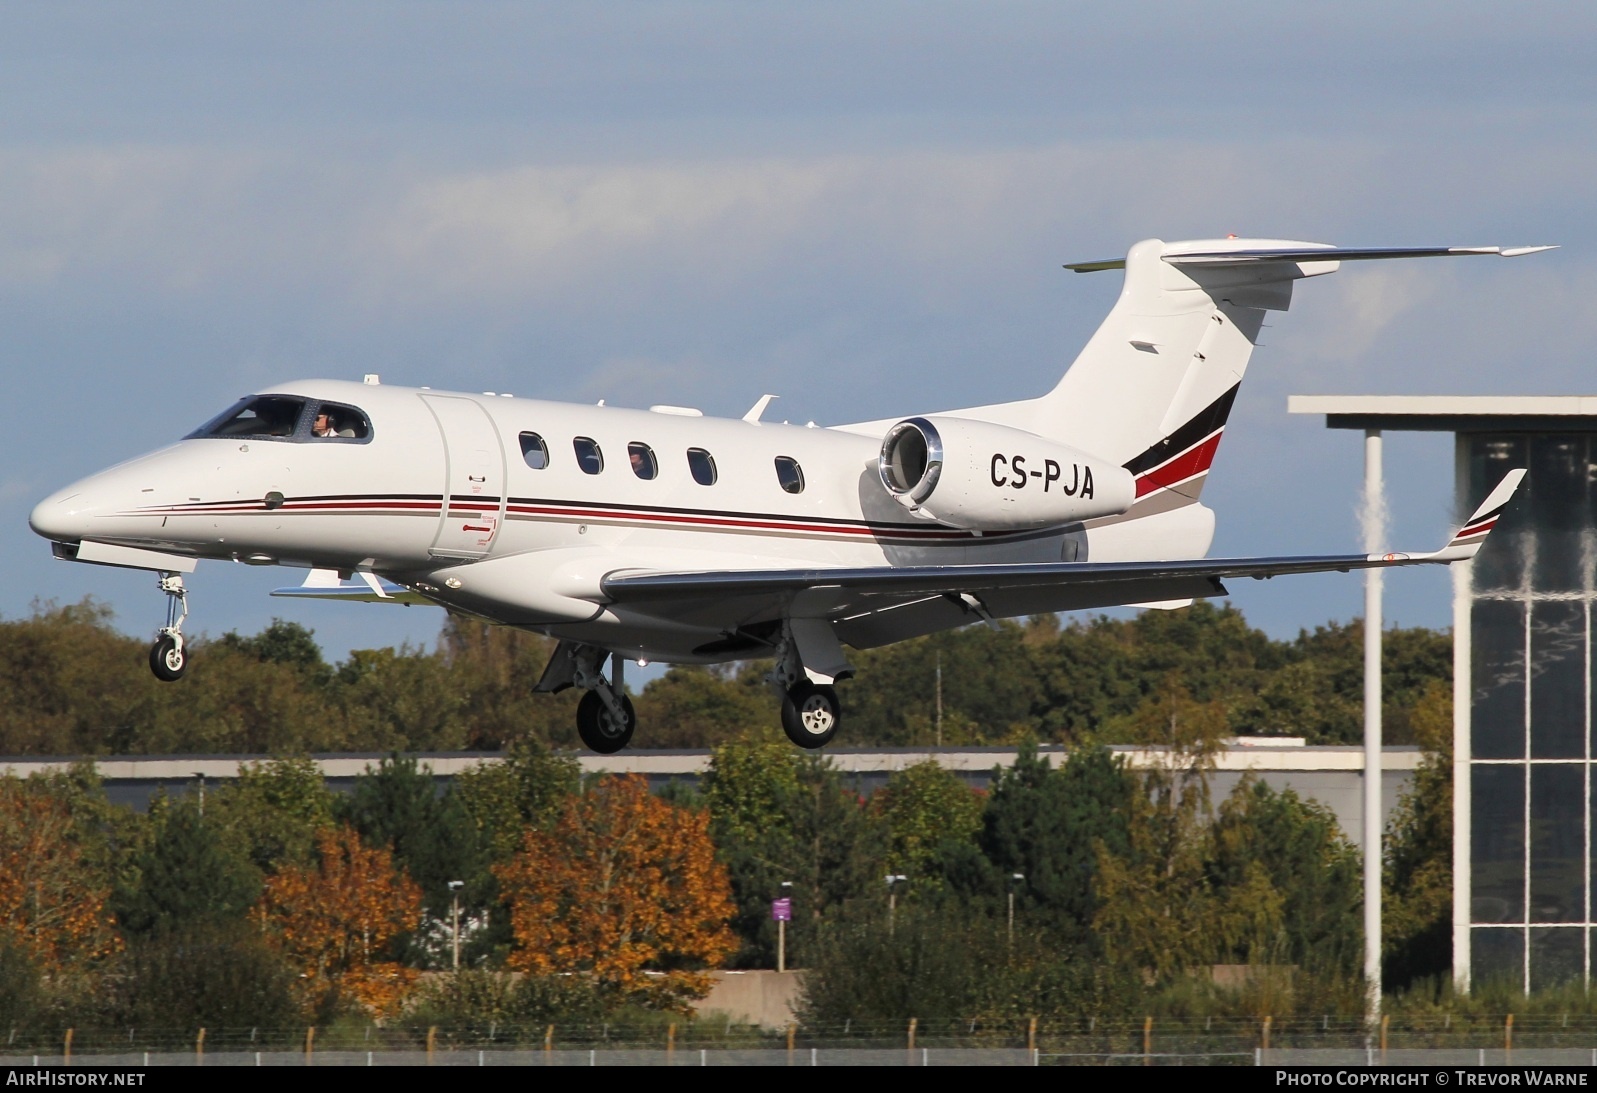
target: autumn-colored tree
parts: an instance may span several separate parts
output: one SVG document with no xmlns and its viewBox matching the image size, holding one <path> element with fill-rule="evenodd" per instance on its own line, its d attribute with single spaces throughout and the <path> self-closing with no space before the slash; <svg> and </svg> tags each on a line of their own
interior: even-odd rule
<svg viewBox="0 0 1597 1093">
<path fill-rule="evenodd" d="M 36 963 L 53 968 L 71 960 L 92 959 L 113 951 L 120 946 L 107 905 L 110 888 L 86 862 L 73 815 L 65 802 L 34 782 L 0 777 L 0 939 L 27 952 Z"/>
<path fill-rule="evenodd" d="M 386 848 L 365 846 L 352 828 L 322 830 L 317 840 L 319 862 L 315 867 L 288 868 L 267 879 L 260 907 L 261 919 L 281 946 L 317 987 L 332 986 L 380 1016 L 396 1012 L 417 973 L 388 959 L 391 943 L 400 935 L 417 927 L 420 918 L 422 897 L 419 887 L 394 865 L 392 854 Z"/>
<path fill-rule="evenodd" d="M 726 871 L 716 860 L 705 812 L 678 807 L 651 795 L 642 776 L 604 778 L 585 794 L 569 798 L 552 831 L 528 830 L 520 853 L 495 869 L 510 908 L 516 946 L 508 957 L 511 968 L 541 974 L 574 972 L 591 976 L 607 993 L 662 1007 L 677 1007 L 708 992 L 710 981 L 704 970 L 719 965 L 738 945 L 727 923 L 734 911 Z"/>
</svg>

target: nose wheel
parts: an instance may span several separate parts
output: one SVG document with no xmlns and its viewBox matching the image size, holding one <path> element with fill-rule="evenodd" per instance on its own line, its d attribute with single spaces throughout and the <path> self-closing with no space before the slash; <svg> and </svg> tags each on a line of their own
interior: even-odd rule
<svg viewBox="0 0 1597 1093">
<path fill-rule="evenodd" d="M 187 615 L 186 592 L 180 573 L 161 573 L 159 586 L 167 598 L 167 622 L 159 631 L 157 639 L 151 649 L 149 659 L 152 672 L 159 680 L 172 682 L 182 678 L 188 666 L 185 640 L 182 633 L 182 624 Z"/>
</svg>

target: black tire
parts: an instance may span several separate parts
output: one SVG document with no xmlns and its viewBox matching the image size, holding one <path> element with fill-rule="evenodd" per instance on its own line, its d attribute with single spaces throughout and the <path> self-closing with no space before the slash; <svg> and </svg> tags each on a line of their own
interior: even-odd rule
<svg viewBox="0 0 1597 1093">
<path fill-rule="evenodd" d="M 824 746 L 832 740 L 841 722 L 841 705 L 834 688 L 829 685 L 818 685 L 806 680 L 801 680 L 788 690 L 781 707 L 782 726 L 790 741 L 803 749 L 816 749 Z"/>
<path fill-rule="evenodd" d="M 633 735 L 636 725 L 636 717 L 631 699 L 623 694 L 621 702 L 626 718 L 626 725 L 618 728 L 610 708 L 596 691 L 590 690 L 583 695 L 577 710 L 577 727 L 580 738 L 589 749 L 599 754 L 612 754 L 626 747 Z"/>
<path fill-rule="evenodd" d="M 187 670 L 188 663 L 185 649 L 170 635 L 163 635 L 152 645 L 149 661 L 152 672 L 160 681 L 171 682 L 181 679 Z"/>
</svg>

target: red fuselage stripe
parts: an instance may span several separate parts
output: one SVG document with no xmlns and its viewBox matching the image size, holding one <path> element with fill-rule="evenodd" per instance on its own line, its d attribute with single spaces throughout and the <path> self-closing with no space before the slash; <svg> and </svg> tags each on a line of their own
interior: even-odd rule
<svg viewBox="0 0 1597 1093">
<path fill-rule="evenodd" d="M 688 528 L 792 532 L 813 535 L 932 541 L 966 540 L 971 533 L 951 528 L 874 528 L 867 525 L 681 513 L 646 512 L 619 507 L 576 507 L 509 504 L 506 512 L 512 516 L 639 522 Z M 300 515 L 375 514 L 438 515 L 440 501 L 354 500 L 289 501 L 269 510 L 262 501 L 216 503 L 140 510 L 136 515 L 198 516 L 295 514 Z M 448 514 L 459 517 L 477 517 L 499 512 L 498 501 L 481 504 L 451 499 Z M 987 535 L 990 540 L 1013 533 L 995 532 Z"/>
</svg>

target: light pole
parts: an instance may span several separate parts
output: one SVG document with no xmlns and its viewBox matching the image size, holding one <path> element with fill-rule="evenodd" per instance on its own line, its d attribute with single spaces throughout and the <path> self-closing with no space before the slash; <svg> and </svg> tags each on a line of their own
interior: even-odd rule
<svg viewBox="0 0 1597 1093">
<path fill-rule="evenodd" d="M 1012 949 L 1013 943 L 1015 904 L 1016 889 L 1025 881 L 1025 875 L 1021 873 L 1012 873 L 1009 878 L 1007 898 L 1007 931 L 1008 945 Z"/>
<path fill-rule="evenodd" d="M 1382 808 L 1383 753 L 1382 698 L 1382 573 L 1377 567 L 1365 573 L 1364 672 L 1363 887 L 1366 978 L 1369 1020 L 1375 1020 L 1381 1008 L 1382 976 Z M 1364 534 L 1366 551 L 1373 554 L 1385 550 L 1385 504 L 1382 461 L 1383 438 L 1380 430 L 1368 429 L 1365 434 Z"/>
<path fill-rule="evenodd" d="M 897 884 L 907 881 L 907 876 L 900 874 L 889 874 L 884 877 L 887 886 L 889 899 L 889 928 L 890 936 L 895 935 L 896 925 L 896 888 Z"/>
<path fill-rule="evenodd" d="M 791 918 L 791 896 L 792 882 L 780 882 L 781 896 L 773 902 L 772 912 L 778 926 L 778 973 L 785 973 L 785 940 L 786 924 Z"/>
<path fill-rule="evenodd" d="M 459 892 L 463 885 L 463 881 L 456 880 L 447 882 L 451 894 L 452 936 L 452 970 L 458 973 L 460 962 L 459 902 Z"/>
<path fill-rule="evenodd" d="M 204 772 L 194 772 L 199 784 L 198 795 L 198 818 L 203 821 L 204 816 L 205 798 L 205 776 Z"/>
</svg>

